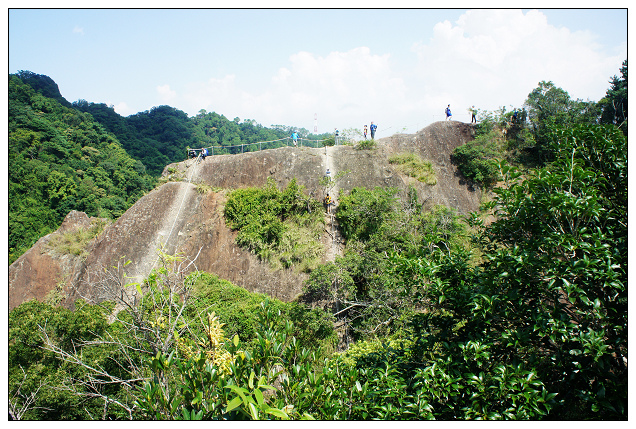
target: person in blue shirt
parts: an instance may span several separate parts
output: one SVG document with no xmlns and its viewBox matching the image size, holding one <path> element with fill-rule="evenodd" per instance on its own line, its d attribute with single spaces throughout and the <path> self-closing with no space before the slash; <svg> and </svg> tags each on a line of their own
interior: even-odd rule
<svg viewBox="0 0 636 429">
<path fill-rule="evenodd" d="M 375 135 L 375 133 L 377 129 L 377 125 L 372 121 L 370 127 L 370 132 L 372 141 L 373 140 Z"/>
<path fill-rule="evenodd" d="M 446 116 L 446 120 L 452 120 L 452 115 L 450 107 L 450 104 L 448 104 L 447 108 L 445 110 Z"/>
<path fill-rule="evenodd" d="M 292 141 L 293 139 L 294 147 L 297 147 L 298 134 L 295 130 L 291 135 Z"/>
<path fill-rule="evenodd" d="M 207 148 L 203 148 L 202 151 L 201 155 L 203 160 L 205 160 L 206 156 L 208 156 L 208 152 Z"/>
</svg>

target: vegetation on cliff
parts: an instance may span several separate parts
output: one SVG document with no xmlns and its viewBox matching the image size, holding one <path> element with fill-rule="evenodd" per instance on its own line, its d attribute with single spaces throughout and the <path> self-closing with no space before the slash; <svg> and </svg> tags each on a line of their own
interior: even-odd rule
<svg viewBox="0 0 636 429">
<path fill-rule="evenodd" d="M 322 246 L 320 242 L 324 221 L 320 203 L 316 199 L 306 196 L 302 187 L 298 186 L 296 180 L 292 179 L 284 190 L 278 190 L 273 180 L 269 180 L 265 187 L 238 189 L 229 193 L 224 212 L 229 227 L 238 230 L 237 244 L 248 249 L 270 263 L 274 269 L 295 267 L 302 271 L 309 271 L 317 265 L 323 252 Z"/>
<path fill-rule="evenodd" d="M 483 111 L 479 112 L 479 122 L 476 126 L 476 136 L 474 140 L 459 147 L 453 152 L 452 158 L 461 173 L 469 180 L 487 188 L 492 187 L 502 176 L 497 164 L 502 161 L 528 168 L 542 166 L 554 159 L 553 138 L 551 134 L 556 127 L 567 127 L 579 124 L 615 125 L 627 136 L 627 60 L 622 63 L 620 78 L 614 75 L 610 81 L 611 85 L 603 99 L 598 102 L 571 99 L 568 93 L 551 82 L 541 81 L 536 89 L 530 92 L 522 108 L 506 111 L 505 107 L 493 112 Z"/>
</svg>

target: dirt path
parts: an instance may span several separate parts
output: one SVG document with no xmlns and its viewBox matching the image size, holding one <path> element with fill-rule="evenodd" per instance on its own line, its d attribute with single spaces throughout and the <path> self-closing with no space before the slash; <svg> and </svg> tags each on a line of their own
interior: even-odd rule
<svg viewBox="0 0 636 429">
<path fill-rule="evenodd" d="M 189 212 L 187 209 L 196 195 L 195 186 L 186 182 L 174 182 L 174 186 L 179 186 L 163 219 L 155 237 L 148 243 L 147 250 L 138 263 L 137 281 L 141 281 L 146 278 L 152 269 L 157 268 L 159 264 L 158 250 L 163 249 L 164 253 L 173 254 L 176 250 L 177 237 L 179 233 L 179 228 L 184 222 L 184 216 Z"/>
<path fill-rule="evenodd" d="M 326 243 L 330 243 L 326 247 L 326 261 L 334 262 L 336 255 L 342 256 L 343 241 L 340 232 L 339 226 L 334 215 L 335 207 L 337 207 L 337 198 L 339 194 L 339 187 L 336 180 L 329 191 L 329 193 L 333 202 L 332 207 L 331 214 L 325 214 Z M 334 162 L 333 162 L 337 147 L 333 146 L 325 147 L 325 154 L 322 155 L 323 159 L 323 164 L 325 172 L 329 171 L 331 179 L 334 179 L 337 173 Z"/>
</svg>

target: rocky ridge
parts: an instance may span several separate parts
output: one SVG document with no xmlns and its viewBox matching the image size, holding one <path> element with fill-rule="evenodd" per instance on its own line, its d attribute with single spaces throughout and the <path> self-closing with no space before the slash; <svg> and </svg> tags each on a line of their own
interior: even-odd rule
<svg viewBox="0 0 636 429">
<path fill-rule="evenodd" d="M 222 214 L 228 190 L 253 186 L 263 186 L 271 176 L 281 188 L 294 178 L 313 197 L 322 200 L 324 191 L 319 182 L 329 167 L 332 177 L 342 170 L 348 173 L 337 182 L 338 191 L 347 193 L 354 187 L 397 187 L 404 195 L 411 184 L 416 188 L 420 200 L 427 207 L 441 204 L 465 213 L 478 210 L 482 192 L 464 181 L 449 158 L 453 150 L 472 139 L 474 129 L 471 125 L 458 122 L 436 122 L 414 134 L 399 134 L 378 140 L 376 149 L 358 150 L 350 146 L 340 146 L 320 149 L 287 147 L 245 154 L 212 156 L 198 163 L 193 159 L 167 166 L 163 175 L 176 175 L 184 180 L 167 182 L 146 195 L 88 244 L 85 256 L 58 255 L 47 246 L 53 235 L 87 227 L 91 221 L 84 213 L 71 211 L 58 231 L 44 237 L 9 267 L 9 309 L 31 299 L 45 300 L 55 290 L 61 295 L 61 305 L 72 308 L 77 299 L 96 301 L 108 298 L 98 286 L 106 281 L 106 272 L 124 282 L 141 281 L 157 263 L 159 248 L 170 254 L 177 252 L 195 262 L 188 268 L 211 272 L 249 290 L 263 293 L 288 301 L 299 295 L 307 275 L 291 269 L 273 270 L 254 255 L 234 244 L 236 233 L 227 227 Z M 390 155 L 403 152 L 412 152 L 433 163 L 437 181 L 436 185 L 427 185 L 404 175 L 388 162 Z M 326 229 L 323 241 L 325 248 L 325 260 L 331 260 L 342 249 L 334 241 Z M 124 268 L 124 261 L 131 262 Z"/>
</svg>

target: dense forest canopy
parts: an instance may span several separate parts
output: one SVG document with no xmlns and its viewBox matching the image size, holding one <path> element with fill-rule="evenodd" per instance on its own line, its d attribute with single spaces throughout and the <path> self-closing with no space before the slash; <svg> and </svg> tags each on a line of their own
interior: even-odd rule
<svg viewBox="0 0 636 429">
<path fill-rule="evenodd" d="M 116 284 L 112 299 L 95 306 L 78 300 L 75 312 L 37 301 L 24 302 L 9 314 L 9 409 L 11 418 L 39 420 L 74 419 L 202 420 L 293 419 L 353 420 L 494 419 L 537 420 L 627 420 L 627 61 L 600 103 L 573 100 L 552 82 L 540 82 L 520 110 L 481 112 L 475 140 L 457 149 L 453 157 L 464 177 L 492 191 L 481 212 L 464 217 L 444 206 L 425 211 L 414 188 L 402 195 L 390 188 L 356 189 L 342 195 L 335 214 L 346 242 L 344 254 L 329 263 L 302 267 L 311 273 L 297 302 L 287 304 L 247 292 L 208 273 L 181 273 L 183 256 L 161 254 L 161 266 L 137 286 L 141 299 L 132 306 Z M 138 163 L 128 157 L 115 138 L 89 116 L 40 95 L 15 77 L 10 77 L 10 165 L 32 162 L 31 166 L 47 173 L 35 196 L 46 197 L 51 205 L 37 209 L 54 217 L 58 206 L 82 195 L 73 174 L 100 184 L 107 199 L 122 194 L 115 172 Z M 243 245 L 266 259 L 268 249 L 277 248 L 295 224 L 320 224 L 315 202 L 293 183 L 280 191 L 271 183 L 261 189 L 252 188 L 231 193 L 224 217 Z M 193 129 L 212 141 L 221 128 L 225 139 L 242 129 L 240 119 L 226 123 L 219 114 L 202 112 L 186 126 L 179 111 L 161 106 L 156 113 L 178 139 Z M 31 197 L 20 176 L 36 182 L 41 171 L 21 170 L 10 177 L 10 185 L 27 202 Z M 132 121 L 159 141 L 166 129 L 147 120 L 153 112 L 145 112 Z M 54 163 L 62 157 L 71 157 L 75 169 Z M 268 222 L 253 222 L 249 214 L 257 213 Z M 288 269 L 300 269 L 290 257 Z M 260 129 L 251 122 L 244 130 Z"/>
<path fill-rule="evenodd" d="M 116 113 L 113 108 L 104 104 L 90 103 L 83 99 L 73 103 L 74 107 L 83 112 L 89 113 L 109 131 L 115 134 L 130 155 L 143 162 L 150 174 L 156 177 L 161 174 L 167 164 L 185 160 L 187 148 L 218 147 L 228 147 L 252 143 L 274 141 L 289 137 L 293 129 L 297 130 L 302 138 L 310 134 L 305 129 L 290 126 L 274 125 L 268 129 L 252 119 L 241 120 L 237 118 L 230 120 L 221 114 L 201 110 L 195 117 L 190 117 L 184 112 L 172 107 L 163 105 L 124 118 Z M 287 142 L 280 142 L 267 147 L 270 148 L 285 146 Z M 327 138 L 325 134 L 311 136 L 315 139 Z M 258 150 L 254 147 L 246 147 L 245 151 Z M 236 151 L 229 150 L 222 153 L 236 153 Z"/>
</svg>

